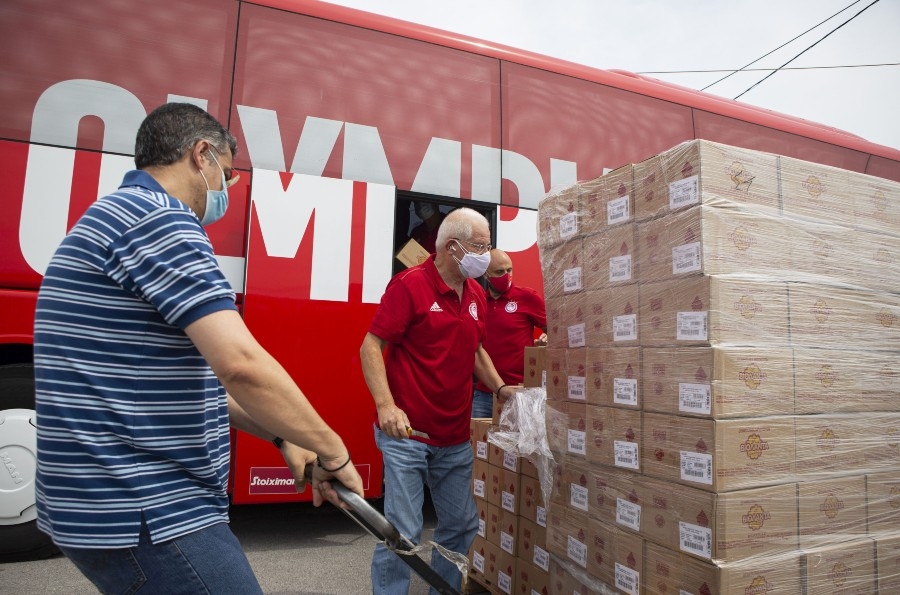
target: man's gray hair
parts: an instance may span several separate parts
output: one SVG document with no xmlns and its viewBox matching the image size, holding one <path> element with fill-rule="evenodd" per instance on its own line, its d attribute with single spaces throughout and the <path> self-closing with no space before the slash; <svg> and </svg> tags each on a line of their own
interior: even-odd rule
<svg viewBox="0 0 900 595">
<path fill-rule="evenodd" d="M 489 228 L 489 221 L 480 213 L 471 208 L 461 207 L 449 213 L 440 225 L 437 236 L 436 243 L 437 250 L 439 250 L 445 245 L 447 241 L 453 238 L 457 238 L 463 240 L 471 240 L 474 226 L 482 223 Z"/>
<path fill-rule="evenodd" d="M 178 161 L 201 140 L 207 140 L 219 154 L 225 154 L 230 150 L 233 157 L 237 151 L 236 138 L 206 111 L 192 104 L 186 103 L 167 103 L 157 108 L 146 117 L 140 126 L 137 134 L 135 148 L 135 165 L 139 170 L 147 167 L 169 165 Z"/>
</svg>

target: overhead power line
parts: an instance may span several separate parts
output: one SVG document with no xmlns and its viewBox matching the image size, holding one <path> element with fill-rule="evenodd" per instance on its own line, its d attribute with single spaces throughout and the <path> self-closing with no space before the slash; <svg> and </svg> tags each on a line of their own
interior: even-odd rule
<svg viewBox="0 0 900 595">
<path fill-rule="evenodd" d="M 800 56 L 814 47 L 841 28 L 856 18 L 881 0 L 875 0 L 870 4 L 868 5 L 853 16 L 838 26 L 809 46 L 790 59 L 777 69 L 774 70 L 759 81 L 749 87 L 744 91 L 733 98 L 736 100 L 772 76 L 777 72 L 785 67 Z"/>
<path fill-rule="evenodd" d="M 644 71 L 636 72 L 636 74 L 682 74 L 705 73 L 713 73 L 728 72 L 732 74 L 739 72 L 776 71 L 778 68 L 745 68 L 738 71 L 727 69 L 686 70 L 658 71 Z M 810 66 L 806 67 L 785 67 L 779 69 L 783 70 L 804 70 L 827 69 L 860 68 L 876 67 L 895 66 L 900 66 L 900 62 L 895 63 L 859 64 L 851 65 Z"/>
</svg>

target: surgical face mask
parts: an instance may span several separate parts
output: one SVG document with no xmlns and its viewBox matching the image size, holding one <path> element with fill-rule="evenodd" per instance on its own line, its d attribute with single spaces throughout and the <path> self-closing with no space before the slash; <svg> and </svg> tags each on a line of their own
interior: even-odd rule
<svg viewBox="0 0 900 595">
<path fill-rule="evenodd" d="M 504 294 L 508 292 L 511 287 L 511 273 L 506 273 L 500 276 L 488 278 L 488 282 L 493 290 L 500 294 Z"/>
<path fill-rule="evenodd" d="M 212 151 L 209 153 L 220 169 L 221 173 L 221 183 L 222 189 L 217 191 L 211 190 L 205 176 L 200 172 L 207 186 L 206 207 L 204 215 L 201 221 L 201 225 L 206 226 L 217 221 L 223 217 L 227 209 L 229 201 L 225 175 L 224 171 Z"/>
<path fill-rule="evenodd" d="M 484 275 L 490 265 L 491 257 L 489 251 L 479 255 L 467 251 L 457 239 L 457 244 L 465 253 L 462 259 L 456 259 L 460 269 L 464 276 L 474 279 Z"/>
<path fill-rule="evenodd" d="M 414 210 L 416 214 L 420 219 L 425 220 L 429 219 L 430 217 L 434 215 L 434 208 L 431 204 L 427 203 L 415 204 Z"/>
</svg>

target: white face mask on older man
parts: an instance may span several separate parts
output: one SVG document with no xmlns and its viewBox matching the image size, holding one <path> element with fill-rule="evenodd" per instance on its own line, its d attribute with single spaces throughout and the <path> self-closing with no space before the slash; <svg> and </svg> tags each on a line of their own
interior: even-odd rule
<svg viewBox="0 0 900 595">
<path fill-rule="evenodd" d="M 468 278 L 477 278 L 483 275 L 487 270 L 490 264 L 491 258 L 489 250 L 482 254 L 477 254 L 467 251 L 459 240 L 455 240 L 464 253 L 463 259 L 458 259 L 454 256 L 458 263 L 461 272 Z"/>
</svg>

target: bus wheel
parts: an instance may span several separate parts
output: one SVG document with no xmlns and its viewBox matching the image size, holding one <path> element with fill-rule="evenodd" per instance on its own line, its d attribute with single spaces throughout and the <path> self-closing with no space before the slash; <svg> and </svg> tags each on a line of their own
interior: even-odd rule
<svg viewBox="0 0 900 595">
<path fill-rule="evenodd" d="M 55 554 L 59 551 L 47 535 L 37 529 L 35 500 L 36 440 L 34 401 L 34 381 L 33 366 L 25 364 L 0 366 L 0 562 L 10 562 L 41 559 Z"/>
</svg>

